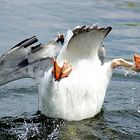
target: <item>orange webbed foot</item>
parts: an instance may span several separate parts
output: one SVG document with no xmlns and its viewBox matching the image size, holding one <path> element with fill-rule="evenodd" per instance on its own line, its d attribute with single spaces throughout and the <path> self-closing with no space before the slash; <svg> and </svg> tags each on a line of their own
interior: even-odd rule
<svg viewBox="0 0 140 140">
<path fill-rule="evenodd" d="M 59 81 L 63 78 L 68 77 L 70 73 L 72 70 L 72 65 L 71 67 L 70 62 L 66 61 L 65 60 L 62 67 L 61 67 L 58 65 L 55 59 L 53 59 L 53 66 L 54 64 L 53 68 L 52 73 L 56 81 Z"/>
<path fill-rule="evenodd" d="M 134 57 L 134 59 L 135 65 L 138 71 L 140 71 L 140 55 L 135 54 Z"/>
</svg>

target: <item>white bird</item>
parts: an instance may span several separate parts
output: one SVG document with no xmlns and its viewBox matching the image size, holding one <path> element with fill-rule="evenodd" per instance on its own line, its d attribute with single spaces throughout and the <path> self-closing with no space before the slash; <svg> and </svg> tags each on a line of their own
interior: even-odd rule
<svg viewBox="0 0 140 140">
<path fill-rule="evenodd" d="M 113 69 L 120 66 L 139 72 L 140 70 L 140 56 L 135 55 L 135 60 L 134 64 L 126 61 L 120 58 L 118 59 L 113 59 L 112 61 L 104 63 L 104 51 L 99 49 L 102 45 L 104 39 L 111 30 L 112 27 L 102 28 L 95 25 L 90 27 L 88 26 L 78 26 L 73 30 L 68 30 L 65 40 L 63 35 L 58 34 L 58 38 L 55 40 L 45 45 L 41 45 L 31 46 L 38 40 L 35 36 L 29 39 L 27 39 L 19 43 L 10 50 L 0 57 L 0 85 L 2 85 L 15 80 L 23 78 L 33 78 L 37 84 L 39 95 L 39 110 L 45 115 L 49 117 L 56 118 L 60 118 L 65 119 L 70 121 L 74 120 L 76 121 L 92 117 L 99 113 L 102 107 L 104 100 L 107 88 L 113 73 Z"/>
</svg>

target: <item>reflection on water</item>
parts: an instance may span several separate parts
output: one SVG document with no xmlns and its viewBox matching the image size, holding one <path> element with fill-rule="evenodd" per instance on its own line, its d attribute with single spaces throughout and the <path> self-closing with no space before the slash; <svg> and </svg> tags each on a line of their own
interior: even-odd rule
<svg viewBox="0 0 140 140">
<path fill-rule="evenodd" d="M 28 80 L 23 80 L 9 84 L 0 88 L 0 139 L 12 140 L 15 139 L 42 139 L 79 140 L 83 139 L 87 140 L 100 139 L 140 139 L 140 94 L 139 95 L 140 88 L 139 84 L 140 78 L 139 74 L 131 73 L 119 69 L 114 71 L 113 77 L 108 89 L 103 109 L 100 114 L 93 118 L 92 118 L 78 122 L 69 122 L 58 119 L 51 119 L 37 113 L 38 114 L 32 115 L 38 110 L 38 99 L 37 90 L 33 82 Z M 108 58 L 116 58 L 121 57 L 132 60 L 134 53 L 140 53 L 140 0 L 117 0 L 119 1 L 111 0 L 90 0 L 86 1 L 82 0 L 81 1 L 75 0 L 68 1 L 54 0 L 41 0 L 37 1 L 31 0 L 24 0 L 20 1 L 16 0 L 8 1 L 10 0 L 1 0 L 0 9 L 0 54 L 2 54 L 17 43 L 17 42 L 33 35 L 37 35 L 40 41 L 41 42 L 45 43 L 55 37 L 57 32 L 65 33 L 68 28 L 72 28 L 78 25 L 99 23 L 99 25 L 106 26 L 112 26 L 113 30 L 107 38 L 104 43 L 106 50 L 106 54 Z"/>
</svg>

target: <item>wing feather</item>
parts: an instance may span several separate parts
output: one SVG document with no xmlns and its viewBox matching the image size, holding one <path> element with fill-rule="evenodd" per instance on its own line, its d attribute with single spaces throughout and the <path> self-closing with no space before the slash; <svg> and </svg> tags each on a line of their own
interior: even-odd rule
<svg viewBox="0 0 140 140">
<path fill-rule="evenodd" d="M 79 27 L 79 26 L 73 30 L 73 34 L 69 40 L 67 44 L 67 46 L 63 47 L 63 48 L 59 54 L 58 57 L 58 62 L 62 61 L 60 60 L 68 59 L 70 61 L 75 61 L 79 59 L 85 59 L 93 57 L 96 57 L 100 46 L 104 39 L 111 30 L 113 28 L 109 27 L 105 28 L 101 28 L 96 25 L 92 26 L 85 26 Z"/>
<path fill-rule="evenodd" d="M 38 40 L 36 36 L 31 37 L 24 40 L 20 42 L 0 57 L 0 85 L 2 85 L 15 80 L 23 78 L 32 78 L 40 82 L 39 80 L 43 77 L 45 71 L 51 68 L 52 66 L 51 58 L 53 57 L 57 57 L 58 56 L 57 60 L 64 60 L 66 59 L 70 61 L 77 61 L 77 59 L 83 59 L 96 56 L 99 48 L 103 40 L 111 30 L 111 27 L 103 28 L 101 28 L 96 25 L 90 27 L 88 26 L 77 27 L 73 30 L 68 30 L 64 43 L 63 48 L 62 47 L 63 41 L 63 37 L 60 41 L 59 35 L 57 39 L 52 41 L 45 45 L 39 44 L 33 46 L 33 44 L 37 42 Z"/>
<path fill-rule="evenodd" d="M 56 57 L 60 51 L 61 47 L 61 44 L 54 40 L 49 43 L 45 45 L 39 44 L 34 46 L 32 45 L 38 41 L 38 40 L 36 36 L 33 36 L 33 37 L 26 39 L 22 41 L 13 47 L 8 51 L 0 57 L 0 85 L 2 85 L 8 83 L 8 82 L 23 78 L 31 78 L 35 79 L 39 77 L 43 76 L 44 73 L 46 69 L 48 69 L 52 66 L 50 57 Z"/>
</svg>

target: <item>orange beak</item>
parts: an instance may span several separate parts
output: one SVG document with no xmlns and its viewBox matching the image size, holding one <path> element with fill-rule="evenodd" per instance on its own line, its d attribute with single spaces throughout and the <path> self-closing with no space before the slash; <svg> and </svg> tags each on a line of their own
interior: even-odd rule
<svg viewBox="0 0 140 140">
<path fill-rule="evenodd" d="M 136 54 L 134 56 L 134 61 L 137 69 L 140 69 L 140 55 Z"/>
</svg>

